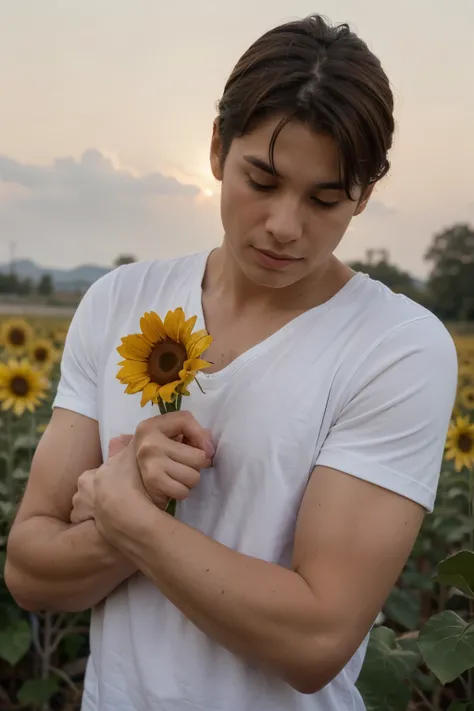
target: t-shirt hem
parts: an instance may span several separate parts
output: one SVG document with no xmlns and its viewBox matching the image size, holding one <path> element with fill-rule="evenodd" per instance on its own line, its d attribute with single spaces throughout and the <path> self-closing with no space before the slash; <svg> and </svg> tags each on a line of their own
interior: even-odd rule
<svg viewBox="0 0 474 711">
<path fill-rule="evenodd" d="M 436 493 L 431 489 L 422 483 L 404 475 L 383 465 L 374 465 L 357 459 L 352 456 L 344 456 L 339 453 L 332 453 L 328 451 L 322 453 L 316 462 L 316 466 L 324 466 L 329 467 L 386 489 L 412 500 L 424 507 L 430 514 L 434 508 Z"/>
<path fill-rule="evenodd" d="M 89 403 L 81 401 L 74 397 L 69 397 L 62 395 L 55 397 L 52 405 L 52 409 L 57 408 L 63 408 L 77 413 L 93 419 L 97 420 L 97 415 L 96 408 Z"/>
</svg>

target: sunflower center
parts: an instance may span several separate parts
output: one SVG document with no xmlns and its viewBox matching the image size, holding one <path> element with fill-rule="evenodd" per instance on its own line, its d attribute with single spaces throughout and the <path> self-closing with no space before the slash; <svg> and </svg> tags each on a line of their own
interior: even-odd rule
<svg viewBox="0 0 474 711">
<path fill-rule="evenodd" d="M 46 361 L 48 357 L 48 353 L 46 349 L 43 347 L 39 347 L 37 348 L 36 348 L 34 353 L 35 359 L 37 362 L 42 363 Z"/>
<path fill-rule="evenodd" d="M 470 435 L 466 433 L 459 434 L 458 443 L 458 447 L 461 452 L 465 453 L 469 453 L 473 450 L 474 442 Z"/>
<path fill-rule="evenodd" d="M 14 328 L 9 331 L 8 337 L 10 342 L 13 346 L 23 346 L 25 343 L 25 333 L 22 329 Z"/>
<path fill-rule="evenodd" d="M 13 393 L 17 396 L 26 396 L 29 391 L 29 385 L 26 379 L 22 376 L 16 376 L 12 378 L 10 384 L 10 388 Z"/>
<path fill-rule="evenodd" d="M 152 381 L 162 386 L 179 379 L 179 374 L 187 357 L 186 349 L 182 344 L 167 340 L 157 344 L 154 348 L 148 360 L 148 373 Z"/>
</svg>

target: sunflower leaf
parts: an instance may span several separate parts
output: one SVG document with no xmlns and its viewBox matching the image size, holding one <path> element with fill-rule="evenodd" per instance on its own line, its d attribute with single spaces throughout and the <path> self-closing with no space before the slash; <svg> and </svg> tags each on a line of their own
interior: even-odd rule
<svg viewBox="0 0 474 711">
<path fill-rule="evenodd" d="M 474 599 L 474 552 L 466 550 L 464 550 L 442 561 L 438 565 L 438 570 L 437 575 L 433 579 L 442 584 L 457 588 L 470 597 Z"/>
<path fill-rule="evenodd" d="M 418 642 L 420 651 L 427 666 L 432 671 L 442 684 L 450 683 L 466 671 L 474 667 L 474 623 L 469 624 L 453 611 L 445 611 L 434 616 L 425 624 L 420 633 Z"/>
</svg>

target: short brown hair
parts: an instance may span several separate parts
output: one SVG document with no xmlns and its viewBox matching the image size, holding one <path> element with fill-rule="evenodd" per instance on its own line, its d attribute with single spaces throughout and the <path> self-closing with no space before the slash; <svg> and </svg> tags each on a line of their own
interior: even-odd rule
<svg viewBox="0 0 474 711">
<path fill-rule="evenodd" d="M 254 42 L 238 61 L 226 84 L 223 95 L 218 104 L 218 123 L 222 147 L 222 162 L 224 162 L 233 139 L 249 132 L 261 122 L 273 116 L 281 115 L 282 119 L 274 131 L 269 149 L 270 163 L 274 169 L 273 156 L 274 145 L 280 131 L 290 120 L 299 120 L 317 132 L 333 136 L 339 148 L 341 178 L 349 198 L 354 185 L 368 186 L 385 176 L 390 166 L 387 155 L 392 144 L 394 128 L 393 109 L 393 96 L 388 79 L 379 60 L 359 37 L 351 31 L 347 24 L 333 26 L 320 15 L 312 15 L 304 19 L 283 24 L 267 32 Z"/>
</svg>

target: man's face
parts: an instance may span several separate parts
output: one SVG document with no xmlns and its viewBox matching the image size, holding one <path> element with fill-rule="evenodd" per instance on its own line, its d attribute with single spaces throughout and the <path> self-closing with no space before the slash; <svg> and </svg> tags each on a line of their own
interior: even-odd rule
<svg viewBox="0 0 474 711">
<path fill-rule="evenodd" d="M 221 214 L 226 243 L 244 274 L 254 283 L 273 288 L 282 288 L 300 281 L 325 265 L 340 242 L 353 216 L 362 212 L 366 205 L 371 191 L 367 191 L 362 201 L 360 188 L 352 190 L 355 201 L 349 200 L 340 184 L 338 150 L 335 141 L 326 135 L 316 134 L 300 122 L 291 122 L 284 127 L 276 140 L 274 152 L 274 163 L 277 176 L 273 175 L 268 161 L 268 151 L 272 133 L 279 121 L 278 117 L 260 125 L 251 133 L 233 140 L 222 171 L 220 163 L 220 139 L 215 129 L 211 147 L 211 164 L 215 178 L 222 181 L 221 202 Z"/>
</svg>

